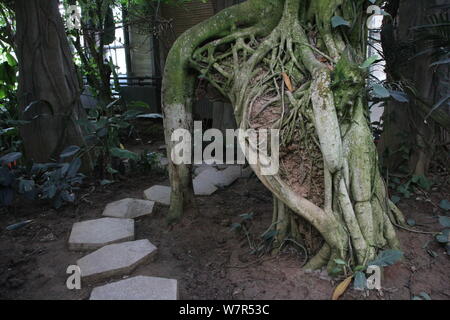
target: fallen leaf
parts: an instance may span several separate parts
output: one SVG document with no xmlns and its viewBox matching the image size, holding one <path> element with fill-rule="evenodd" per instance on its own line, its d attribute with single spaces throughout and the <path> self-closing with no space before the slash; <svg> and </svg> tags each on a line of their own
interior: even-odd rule
<svg viewBox="0 0 450 320">
<path fill-rule="evenodd" d="M 345 292 L 349 286 L 353 277 L 353 276 L 354 275 L 350 276 L 341 282 L 336 288 L 332 296 L 332 300 L 338 300 L 343 293 L 345 293 Z"/>
<path fill-rule="evenodd" d="M 288 75 L 284 72 L 282 72 L 282 75 L 287 88 L 288 88 L 289 91 L 292 92 L 294 91 L 291 81 Z"/>
</svg>

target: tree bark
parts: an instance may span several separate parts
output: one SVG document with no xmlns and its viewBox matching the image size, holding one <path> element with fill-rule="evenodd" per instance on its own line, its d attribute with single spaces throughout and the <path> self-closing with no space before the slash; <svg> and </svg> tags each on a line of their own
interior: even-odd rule
<svg viewBox="0 0 450 320">
<path fill-rule="evenodd" d="M 251 166 L 256 175 L 275 196 L 274 218 L 277 241 L 282 243 L 289 237 L 297 237 L 299 229 L 294 219 L 296 215 L 311 224 L 323 237 L 325 244 L 306 267 L 312 269 L 327 265 L 329 271 L 335 269 L 335 259 L 346 259 L 350 265 L 364 265 L 374 257 L 380 248 L 397 248 L 399 244 L 392 224 L 403 223 L 402 215 L 389 200 L 384 183 L 379 172 L 377 155 L 367 117 L 368 107 L 365 88 L 365 74 L 359 66 L 366 58 L 366 4 L 361 1 L 322 0 L 318 1 L 278 0 L 250 0 L 239 5 L 225 9 L 207 21 L 191 29 L 179 38 L 169 53 L 164 78 L 163 104 L 165 119 L 165 131 L 169 155 L 172 147 L 171 134 L 177 128 L 192 130 L 189 102 L 192 96 L 192 83 L 195 71 L 208 81 L 232 103 L 236 120 L 240 129 L 280 129 L 281 152 L 291 158 L 282 158 L 280 173 L 273 175 L 263 175 L 261 162 Z M 191 180 L 189 166 L 170 164 L 172 192 L 170 219 L 178 219 L 182 214 L 184 196 L 193 192 L 188 187 Z M 331 18 L 337 14 L 351 21 L 351 29 L 331 28 Z M 303 179 L 291 179 L 296 166 L 307 171 Z M 245 137 L 239 137 L 241 148 L 252 147 Z M 282 169 L 290 165 L 292 170 Z"/>
<path fill-rule="evenodd" d="M 59 153 L 66 147 L 70 145 L 85 146 L 83 133 L 76 121 L 85 116 L 80 99 L 81 90 L 65 31 L 63 22 L 59 12 L 58 1 L 54 0 L 16 0 L 15 5 L 17 28 L 17 34 L 16 38 L 19 67 L 19 76 L 18 99 L 22 118 L 31 122 L 20 129 L 27 159 L 37 162 L 45 162 L 58 160 Z M 90 168 L 90 159 L 85 158 L 85 164 Z"/>
<path fill-rule="evenodd" d="M 433 6 L 442 5 L 446 1 L 438 0 L 417 0 L 413 7 L 409 1 L 399 0 L 390 0 L 387 9 L 394 19 L 386 18 L 382 33 L 382 42 L 387 64 L 386 70 L 389 81 L 403 83 L 410 98 L 409 103 L 402 103 L 395 101 L 389 101 L 386 105 L 384 119 L 384 131 L 379 146 L 380 154 L 389 155 L 384 164 L 391 172 L 398 171 L 408 174 L 426 176 L 438 144 L 448 142 L 448 134 L 444 133 L 450 129 L 450 109 L 444 106 L 430 114 L 431 107 L 444 96 L 448 95 L 448 87 L 444 84 L 450 73 L 450 69 L 448 64 L 433 68 L 429 67 L 433 61 L 431 55 L 413 56 L 427 49 L 425 41 L 417 42 L 414 27 L 429 24 L 428 16 L 439 11 L 432 8 Z M 406 145 L 410 149 L 405 160 Z M 427 121 L 423 121 L 428 116 Z"/>
</svg>

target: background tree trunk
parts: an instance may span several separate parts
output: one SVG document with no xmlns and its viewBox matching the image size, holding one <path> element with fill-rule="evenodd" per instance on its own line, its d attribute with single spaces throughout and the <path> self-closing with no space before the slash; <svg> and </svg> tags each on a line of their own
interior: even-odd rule
<svg viewBox="0 0 450 320">
<path fill-rule="evenodd" d="M 23 126 L 21 130 L 27 159 L 38 162 L 44 162 L 57 159 L 60 152 L 69 145 L 83 146 L 85 143 L 82 131 L 76 121 L 85 115 L 80 100 L 80 87 L 60 12 L 58 7 L 59 1 L 55 0 L 16 0 L 15 5 L 17 28 L 17 34 L 16 38 L 19 67 L 19 81 L 18 96 L 19 106 L 23 119 L 30 121 L 30 124 Z"/>
<path fill-rule="evenodd" d="M 445 78 L 449 79 L 450 73 L 449 63 L 436 68 L 431 68 L 430 65 L 433 61 L 431 55 L 422 55 L 414 58 L 415 55 L 426 49 L 423 42 L 415 42 L 417 37 L 413 28 L 422 25 L 430 24 L 426 17 L 442 11 L 433 7 L 449 2 L 444 0 L 416 0 L 412 6 L 410 1 L 402 0 L 390 0 L 386 9 L 394 19 L 385 19 L 382 35 L 382 42 L 387 64 L 386 70 L 389 81 L 406 83 L 416 91 L 417 100 L 409 89 L 410 103 L 402 103 L 395 101 L 390 101 L 386 104 L 384 119 L 384 131 L 379 147 L 380 152 L 386 155 L 384 165 L 392 171 L 400 171 L 405 174 L 426 175 L 436 150 L 436 145 L 448 141 L 448 133 L 442 127 L 445 123 L 449 113 L 449 108 L 446 104 L 424 122 L 425 118 L 433 105 L 449 93 L 448 88 L 445 84 Z"/>
</svg>

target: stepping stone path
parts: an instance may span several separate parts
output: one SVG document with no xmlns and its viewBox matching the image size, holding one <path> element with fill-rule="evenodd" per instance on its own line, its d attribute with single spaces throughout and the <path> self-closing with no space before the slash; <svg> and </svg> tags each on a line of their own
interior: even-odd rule
<svg viewBox="0 0 450 320">
<path fill-rule="evenodd" d="M 96 250 L 80 259 L 76 262 L 80 269 L 83 282 L 98 282 L 113 277 L 129 275 L 140 265 L 150 262 L 157 252 L 157 248 L 146 239 L 134 241 L 134 218 L 150 215 L 153 211 L 154 204 L 170 205 L 171 187 L 161 186 L 156 185 L 144 191 L 144 196 L 147 200 L 128 198 L 110 203 L 104 209 L 103 214 L 104 218 L 74 223 L 68 242 L 69 250 L 81 251 L 90 250 Z M 93 288 L 90 300 L 178 300 L 178 280 L 143 276 L 137 276 Z M 242 169 L 241 166 L 231 165 L 210 165 L 205 164 L 195 167 L 193 183 L 195 195 L 209 196 L 221 188 L 227 187 L 240 177 L 249 177 L 252 173 L 251 168 Z M 163 157 L 160 161 L 161 166 L 165 166 L 169 162 Z"/>
<path fill-rule="evenodd" d="M 134 240 L 134 220 L 130 219 L 106 218 L 100 218 L 102 219 L 90 220 L 76 223 L 73 225 L 68 244 L 70 250 L 80 251 L 85 250 L 95 250 L 109 244 L 125 241 Z"/>
<path fill-rule="evenodd" d="M 177 280 L 153 277 L 140 276 L 130 278 L 96 288 L 91 292 L 90 300 L 178 300 L 178 289 Z"/>
<path fill-rule="evenodd" d="M 170 202 L 171 188 L 166 186 L 154 186 L 144 191 L 144 197 L 149 200 L 152 201 L 168 206 L 170 205 Z"/>
<path fill-rule="evenodd" d="M 130 273 L 138 266 L 146 262 L 150 261 L 158 249 L 146 239 L 142 240 L 127 242 L 116 244 L 108 245 L 101 248 L 78 260 L 76 264 L 80 267 L 82 280 L 88 282 L 96 282 L 109 277 L 126 275 Z"/>
<path fill-rule="evenodd" d="M 194 192 L 197 195 L 204 195 L 208 196 L 214 193 L 219 188 L 224 188 L 230 185 L 239 178 L 242 177 L 242 170 L 241 166 L 233 165 L 228 166 L 223 170 L 218 170 L 214 167 L 211 166 L 207 167 L 203 165 L 196 169 L 197 175 L 193 180 Z"/>
<path fill-rule="evenodd" d="M 103 216 L 113 217 L 120 218 L 135 218 L 151 214 L 153 210 L 155 202 L 153 201 L 143 200 L 137 199 L 128 198 L 110 203 L 107 205 L 103 212 Z"/>
</svg>

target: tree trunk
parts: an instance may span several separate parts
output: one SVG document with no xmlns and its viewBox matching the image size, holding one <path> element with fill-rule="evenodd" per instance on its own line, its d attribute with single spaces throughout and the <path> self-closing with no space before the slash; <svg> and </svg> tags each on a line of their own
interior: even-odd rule
<svg viewBox="0 0 450 320">
<path fill-rule="evenodd" d="M 19 81 L 18 96 L 19 106 L 23 119 L 31 122 L 21 128 L 21 133 L 24 143 L 25 152 L 28 159 L 37 162 L 44 162 L 57 160 L 60 152 L 69 145 L 76 145 L 81 147 L 85 145 L 82 131 L 77 123 L 78 119 L 85 116 L 80 100 L 80 85 L 76 73 L 62 19 L 60 15 L 57 0 L 16 0 L 15 5 L 17 28 L 17 34 L 16 38 L 19 67 Z"/>
<path fill-rule="evenodd" d="M 448 142 L 448 134 L 444 131 L 450 129 L 450 109 L 444 106 L 438 110 L 434 111 L 428 119 L 424 121 L 429 114 L 433 105 L 448 94 L 448 86 L 444 84 L 450 73 L 450 69 L 448 63 L 434 68 L 429 66 L 433 61 L 432 56 L 426 54 L 415 57 L 419 53 L 427 49 L 425 40 L 418 42 L 414 27 L 431 23 L 427 18 L 432 14 L 441 12 L 432 7 L 445 4 L 446 0 L 417 0 L 412 7 L 411 2 L 404 0 L 390 0 L 387 9 L 394 19 L 386 18 L 382 33 L 382 42 L 387 64 L 386 71 L 390 82 L 400 82 L 407 86 L 404 90 L 409 94 L 410 100 L 407 104 L 394 101 L 390 101 L 386 104 L 384 119 L 384 131 L 379 146 L 380 153 L 388 155 L 384 164 L 391 172 L 398 171 L 407 174 L 426 176 L 436 149 L 436 145 Z"/>
<path fill-rule="evenodd" d="M 388 198 L 384 183 L 379 173 L 377 155 L 367 118 L 368 107 L 365 90 L 365 73 L 359 66 L 366 58 L 366 3 L 362 1 L 317 0 L 313 1 L 283 0 L 250 0 L 239 5 L 226 9 L 182 35 L 173 46 L 167 59 L 163 85 L 163 103 L 166 139 L 169 155 L 173 146 L 171 135 L 176 128 L 192 130 L 191 103 L 195 71 L 208 81 L 232 103 L 237 123 L 241 129 L 279 129 L 281 140 L 280 173 L 271 176 L 263 174 L 261 162 L 251 166 L 259 179 L 274 195 L 274 224 L 278 242 L 299 236 L 296 215 L 314 226 L 326 242 L 323 247 L 309 263 L 306 268 L 318 268 L 326 264 L 329 271 L 334 269 L 336 259 L 346 259 L 350 265 L 364 265 L 374 257 L 378 249 L 399 246 L 392 223 L 403 223 L 401 214 Z M 175 165 L 171 163 L 169 167 L 171 174 L 172 194 L 170 212 L 170 220 L 181 218 L 185 199 L 192 197 L 190 170 L 188 165 Z M 352 22 L 351 28 L 332 28 L 331 20 L 336 14 Z M 249 142 L 240 136 L 242 150 Z"/>
</svg>

